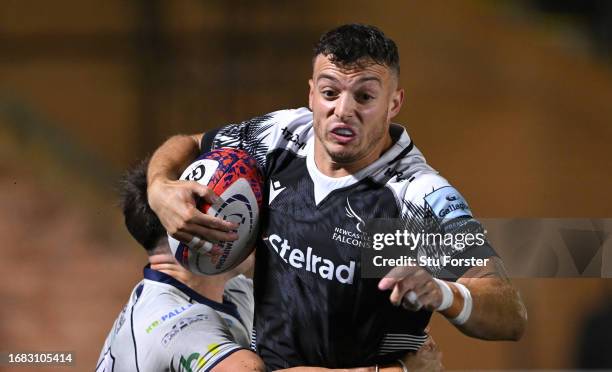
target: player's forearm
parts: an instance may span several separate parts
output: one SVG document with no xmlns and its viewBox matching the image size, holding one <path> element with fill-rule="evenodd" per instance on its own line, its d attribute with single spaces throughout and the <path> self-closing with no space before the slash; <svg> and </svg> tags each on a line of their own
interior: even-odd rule
<svg viewBox="0 0 612 372">
<path fill-rule="evenodd" d="M 464 334 L 481 339 L 492 340 L 519 340 L 524 332 L 527 320 L 527 312 L 518 292 L 507 279 L 494 277 L 486 277 L 484 278 L 462 278 L 457 281 L 466 286 L 470 291 L 473 303 L 471 314 L 465 323 L 457 326 Z"/>
<path fill-rule="evenodd" d="M 527 312 L 518 292 L 513 286 L 505 270 L 502 260 L 498 257 L 491 257 L 485 266 L 477 266 L 470 268 L 455 284 L 436 279 L 441 295 L 441 301 L 436 309 L 445 316 L 465 334 L 474 337 L 487 340 L 519 340 L 524 332 L 527 320 Z"/>
<path fill-rule="evenodd" d="M 462 315 L 457 317 L 457 312 L 451 308 L 441 312 L 462 332 L 469 336 L 487 340 L 507 340 L 516 341 L 520 339 L 524 332 L 527 321 L 527 312 L 518 293 L 507 278 L 493 277 L 474 278 L 466 277 L 458 280 L 459 285 L 448 283 L 454 292 L 454 306 L 459 302 L 459 309 L 463 310 Z M 471 307 L 469 314 L 464 311 L 467 307 Z M 463 292 L 456 290 L 464 285 Z M 466 288 L 469 294 L 466 299 Z"/>
<path fill-rule="evenodd" d="M 150 160 L 147 177 L 149 187 L 155 182 L 159 180 L 175 180 L 180 176 L 180 171 L 186 167 L 190 161 L 197 157 L 199 153 L 199 139 L 201 135 L 188 136 L 186 135 L 177 135 L 170 138 L 157 149 Z"/>
</svg>

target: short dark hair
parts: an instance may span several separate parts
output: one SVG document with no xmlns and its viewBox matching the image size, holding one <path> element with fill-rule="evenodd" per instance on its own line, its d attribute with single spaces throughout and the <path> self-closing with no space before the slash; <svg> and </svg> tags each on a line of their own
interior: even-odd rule
<svg viewBox="0 0 612 372">
<path fill-rule="evenodd" d="M 120 184 L 120 198 L 125 224 L 132 237 L 136 240 L 149 252 L 153 250 L 158 246 L 160 239 L 166 238 L 166 231 L 155 213 L 151 208 L 148 202 L 147 193 L 147 170 L 150 158 L 146 158 L 135 166 L 127 171 L 123 177 Z"/>
<path fill-rule="evenodd" d="M 364 59 L 370 59 L 376 63 L 387 66 L 391 69 L 399 76 L 400 69 L 398 49 L 394 41 L 386 36 L 381 30 L 374 26 L 358 24 L 346 24 L 331 30 L 322 35 L 314 49 L 313 60 L 319 55 L 330 56 L 331 61 L 335 64 L 342 67 L 347 67 L 360 66 Z"/>
</svg>

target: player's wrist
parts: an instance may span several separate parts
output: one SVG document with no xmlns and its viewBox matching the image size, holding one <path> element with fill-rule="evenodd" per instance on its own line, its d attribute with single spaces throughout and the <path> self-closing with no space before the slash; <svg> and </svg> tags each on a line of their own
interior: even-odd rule
<svg viewBox="0 0 612 372">
<path fill-rule="evenodd" d="M 439 286 L 442 297 L 441 303 L 436 310 L 448 318 L 454 318 L 459 315 L 463 307 L 463 297 L 456 286 L 452 283 L 451 283 L 435 278 L 434 280 Z"/>
<path fill-rule="evenodd" d="M 441 303 L 436 310 L 449 319 L 454 324 L 460 325 L 466 323 L 470 316 L 472 311 L 472 298 L 469 289 L 460 283 L 451 283 L 438 279 L 434 279 L 439 286 L 442 294 L 442 299 Z"/>
<path fill-rule="evenodd" d="M 148 188 L 155 188 L 162 187 L 165 185 L 175 183 L 178 179 L 179 175 L 174 172 L 169 173 L 167 172 L 160 172 L 154 174 L 148 178 Z"/>
<path fill-rule="evenodd" d="M 156 196 L 160 191 L 160 187 L 162 183 L 159 176 L 155 176 L 150 178 L 149 177 L 147 188 L 147 200 L 152 209 L 156 210 L 158 200 L 161 200 Z"/>
</svg>

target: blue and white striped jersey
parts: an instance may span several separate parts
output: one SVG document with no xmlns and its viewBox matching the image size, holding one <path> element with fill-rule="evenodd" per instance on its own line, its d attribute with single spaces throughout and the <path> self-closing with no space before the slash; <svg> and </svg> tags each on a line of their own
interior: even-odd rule
<svg viewBox="0 0 612 372">
<path fill-rule="evenodd" d="M 209 371 L 225 358 L 237 350 L 249 348 L 252 325 L 253 304 L 252 281 L 241 274 L 227 282 L 224 293 L 224 303 L 219 303 L 202 296 L 175 279 L 161 272 L 144 268 L 144 279 L 134 289 L 127 304 L 115 322 L 106 340 L 96 367 L 96 372 L 149 371 Z"/>
</svg>

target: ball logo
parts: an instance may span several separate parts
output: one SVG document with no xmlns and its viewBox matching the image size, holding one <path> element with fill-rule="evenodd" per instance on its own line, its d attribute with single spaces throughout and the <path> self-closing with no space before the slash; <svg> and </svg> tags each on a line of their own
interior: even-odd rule
<svg viewBox="0 0 612 372">
<path fill-rule="evenodd" d="M 219 166 L 219 164 L 217 161 L 209 159 L 202 159 L 194 162 L 185 170 L 181 176 L 180 180 L 195 181 L 204 185 L 208 184 Z"/>
<path fill-rule="evenodd" d="M 204 177 L 205 169 L 204 165 L 200 164 L 194 169 L 193 169 L 191 173 L 187 175 L 186 180 L 193 181 L 198 181 Z"/>
</svg>

